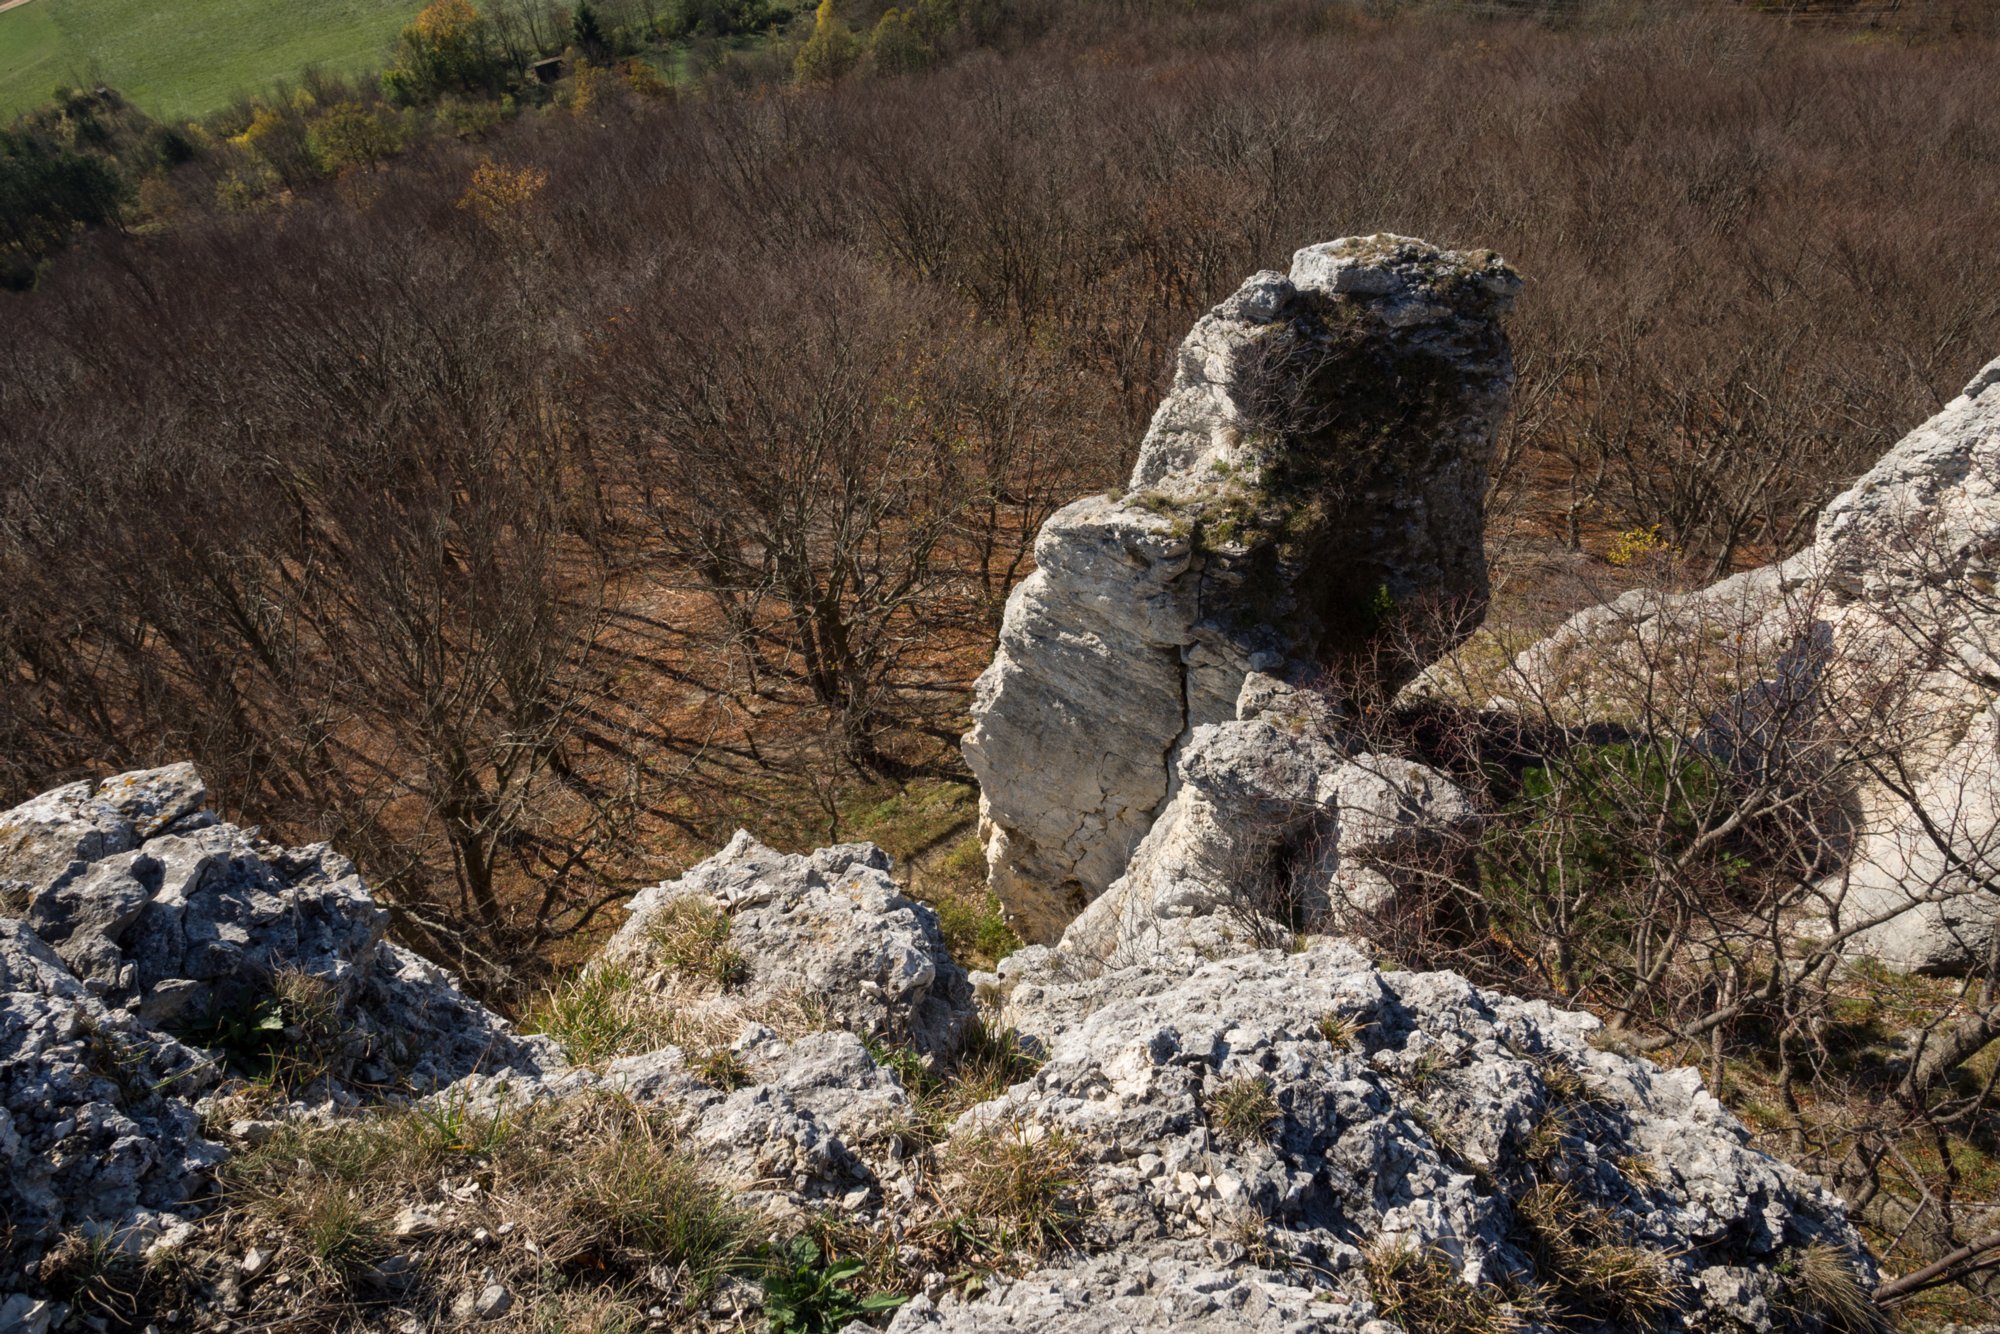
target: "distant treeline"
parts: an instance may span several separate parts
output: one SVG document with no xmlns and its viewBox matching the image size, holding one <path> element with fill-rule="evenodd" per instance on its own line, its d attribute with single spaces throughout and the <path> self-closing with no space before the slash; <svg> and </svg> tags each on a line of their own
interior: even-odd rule
<svg viewBox="0 0 2000 1334">
<path fill-rule="evenodd" d="M 488 0 L 434 0 L 404 29 L 382 72 L 357 79 L 311 72 L 296 86 L 275 87 L 185 126 L 157 126 L 111 88 L 59 89 L 49 103 L 0 130 L 0 290 L 30 287 L 49 259 L 90 228 L 170 225 L 193 212 L 256 209 L 323 180 L 368 170 L 430 138 L 477 139 L 520 111 L 552 108 L 584 113 L 611 86 L 643 96 L 722 95 L 786 83 L 813 85 L 911 74 L 976 50 L 1014 50 L 1044 40 L 1075 44 L 1177 27 L 1191 10 L 1198 21 L 1231 23 L 1263 11 L 1259 0 L 956 0 Z M 1307 24 L 1361 25 L 1419 17 L 1529 21 L 1561 29 L 1607 30 L 1672 21 L 1693 11 L 1747 10 L 1763 17 L 1916 41 L 1995 33 L 2000 16 L 1983 0 L 1674 0 L 1321 0 L 1293 18 Z"/>
</svg>

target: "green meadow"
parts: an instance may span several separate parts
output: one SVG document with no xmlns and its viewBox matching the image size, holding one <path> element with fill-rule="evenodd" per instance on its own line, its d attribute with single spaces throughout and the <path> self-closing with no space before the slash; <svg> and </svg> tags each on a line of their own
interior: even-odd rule
<svg viewBox="0 0 2000 1334">
<path fill-rule="evenodd" d="M 111 84 L 158 118 L 180 119 L 213 111 L 239 93 L 259 90 L 315 64 L 345 72 L 383 65 L 395 36 L 424 0 L 32 0 L 0 13 L 0 118 L 47 100 L 59 84 Z"/>
</svg>

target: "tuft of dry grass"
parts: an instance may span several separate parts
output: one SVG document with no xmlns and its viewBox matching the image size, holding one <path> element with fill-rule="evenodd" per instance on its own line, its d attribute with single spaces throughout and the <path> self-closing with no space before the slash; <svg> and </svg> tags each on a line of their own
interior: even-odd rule
<svg viewBox="0 0 2000 1334">
<path fill-rule="evenodd" d="M 1661 1253 L 1625 1241 L 1625 1229 L 1605 1210 L 1591 1202 L 1567 1184 L 1537 1184 L 1515 1201 L 1517 1234 L 1535 1263 L 1544 1301 L 1562 1309 L 1625 1329 L 1638 1330 L 1653 1328 L 1679 1304 L 1683 1292 L 1680 1277 Z"/>
<path fill-rule="evenodd" d="M 336 1180 L 305 1181 L 273 1201 L 280 1230 L 293 1238 L 318 1276 L 338 1286 L 351 1287 L 364 1279 L 390 1252 L 387 1203 L 365 1197 L 363 1187 Z"/>
<path fill-rule="evenodd" d="M 667 970 L 684 977 L 709 981 L 725 989 L 740 985 L 748 977 L 748 962 L 742 953 L 729 944 L 730 922 L 727 912 L 711 901 L 692 894 L 671 900 L 659 910 L 645 928 L 645 937 L 654 958 Z"/>
<path fill-rule="evenodd" d="M 895 1073 L 913 1102 L 914 1120 L 899 1129 L 916 1147 L 928 1148 L 945 1138 L 952 1123 L 971 1106 L 1000 1097 L 1013 1086 L 1034 1077 L 1043 1059 L 1026 1048 L 1014 1030 L 994 1030 L 976 1018 L 966 1029 L 955 1056 L 941 1066 L 908 1047 L 871 1044 L 871 1054 L 878 1064 Z"/>
<path fill-rule="evenodd" d="M 947 1167 L 941 1202 L 958 1217 L 960 1229 L 998 1249 L 1039 1256 L 1075 1243 L 1090 1213 L 1084 1187 L 1080 1146 L 1062 1131 L 1034 1125 L 1012 1125 L 954 1135 L 940 1156 Z"/>
<path fill-rule="evenodd" d="M 87 1320 L 94 1319 L 121 1323 L 136 1315 L 143 1278 L 140 1261 L 126 1250 L 115 1233 L 66 1232 L 39 1263 L 39 1277 L 54 1296 L 73 1305 Z M 5 1229 L 0 1229 L 0 1242 L 6 1239 Z"/>
<path fill-rule="evenodd" d="M 1537 1069 L 1550 1102 L 1558 1107 L 1590 1102 L 1596 1094 L 1587 1074 L 1569 1061 L 1561 1057 L 1552 1055 L 1536 1062 Z"/>
<path fill-rule="evenodd" d="M 344 1035 L 339 1012 L 339 996 L 333 984 L 326 979 L 294 966 L 279 969 L 272 977 L 272 994 L 279 1004 L 287 1025 L 298 1029 L 307 1041 L 319 1046 L 331 1046 Z"/>
<path fill-rule="evenodd" d="M 456 1244 L 427 1244 L 421 1268 L 398 1278 L 398 1308 L 442 1317 L 469 1270 L 491 1267 L 516 1292 L 540 1295 L 520 1311 L 529 1328 L 576 1328 L 565 1292 L 590 1290 L 592 1308 L 641 1316 L 650 1307 L 684 1310 L 706 1298 L 725 1274 L 754 1269 L 759 1262 L 759 1220 L 680 1152 L 664 1118 L 620 1096 L 603 1092 L 501 1114 L 447 1103 L 323 1124 L 289 1123 L 262 1144 L 235 1155 L 222 1171 L 222 1206 L 203 1226 L 220 1238 L 203 1263 L 231 1266 L 249 1245 L 276 1250 L 275 1271 L 253 1291 L 290 1321 L 334 1321 L 407 1250 L 393 1229 L 397 1212 L 416 1206 L 451 1215 Z M 518 1247 L 479 1251 L 464 1239 L 475 1226 L 495 1231 L 510 1224 L 522 1240 Z M 445 1192 L 448 1182 L 476 1182 L 480 1190 Z"/>
<path fill-rule="evenodd" d="M 623 965 L 597 962 L 548 991 L 526 1020 L 527 1031 L 552 1036 L 575 1063 L 597 1066 L 621 1056 L 644 1054 L 674 1045 L 692 1052 L 709 1051 L 734 1041 L 750 1023 L 763 1024 L 788 1040 L 828 1028 L 830 1021 L 824 1001 L 795 989 L 753 1002 L 738 994 L 715 994 L 705 984 L 672 974 L 642 981 Z"/>
<path fill-rule="evenodd" d="M 1225 1081 L 1208 1097 L 1208 1113 L 1211 1121 L 1226 1140 L 1239 1145 L 1247 1145 L 1267 1138 L 1271 1125 L 1282 1117 L 1282 1113 L 1269 1078 L 1258 1075 L 1241 1077 Z"/>
<path fill-rule="evenodd" d="M 1402 1326 L 1408 1334 L 1517 1334 L 1530 1328 L 1530 1321 L 1517 1310 L 1505 1291 L 1492 1285 L 1473 1285 L 1462 1280 L 1445 1257 L 1401 1239 L 1377 1244 L 1364 1253 L 1363 1273 L 1381 1317 Z"/>
<path fill-rule="evenodd" d="M 1044 1059 L 1025 1048 L 1014 1029 L 992 1029 L 982 1021 L 975 1020 L 967 1029 L 945 1084 L 946 1101 L 954 1115 L 976 1104 L 999 1097 L 1015 1085 L 1032 1078 L 1040 1068 Z"/>
<path fill-rule="evenodd" d="M 641 1302 L 621 1300 L 600 1288 L 574 1291 L 558 1291 L 540 1294 L 524 1316 L 523 1325 L 532 1334 L 629 1334 L 647 1328 L 650 1323 Z"/>
<path fill-rule="evenodd" d="M 737 1052 L 729 1047 L 716 1047 L 692 1063 L 692 1068 L 699 1079 L 726 1093 L 732 1092 L 749 1084 L 751 1080 L 749 1068 Z"/>
<path fill-rule="evenodd" d="M 1842 1248 L 1822 1240 L 1792 1250 L 1781 1262 L 1778 1270 L 1783 1281 L 1784 1304 L 1792 1313 L 1818 1325 L 1832 1334 L 1891 1334 L 1896 1325 L 1871 1298 L 1849 1254 Z"/>
<path fill-rule="evenodd" d="M 1330 1010 L 1320 1016 L 1315 1025 L 1315 1030 L 1320 1038 L 1333 1046 L 1344 1048 L 1354 1043 L 1368 1026 L 1368 1022 L 1357 1016 Z"/>
<path fill-rule="evenodd" d="M 528 1019 L 527 1030 L 554 1038 L 571 1060 L 583 1065 L 597 1065 L 622 1055 L 638 1054 L 672 1044 L 681 1035 L 670 1014 L 635 993 L 636 983 L 630 971 L 616 965 L 599 963 L 551 989 Z"/>
<path fill-rule="evenodd" d="M 1545 1169 L 1559 1162 L 1567 1152 L 1569 1140 L 1574 1130 L 1570 1113 L 1564 1108 L 1558 1107 L 1545 1113 L 1536 1121 L 1523 1148 L 1523 1156 L 1528 1162 Z"/>
</svg>

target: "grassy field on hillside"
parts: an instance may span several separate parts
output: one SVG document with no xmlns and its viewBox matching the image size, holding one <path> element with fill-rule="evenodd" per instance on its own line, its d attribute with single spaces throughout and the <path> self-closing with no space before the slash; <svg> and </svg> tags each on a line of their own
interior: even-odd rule
<svg viewBox="0 0 2000 1334">
<path fill-rule="evenodd" d="M 383 64 L 396 33 L 422 5 L 420 0 L 169 0 L 34 0 L 0 14 L 0 118 L 47 100 L 59 83 L 105 82 L 117 88 L 157 117 L 180 118 L 212 111 L 239 92 L 257 90 L 315 64 L 344 71 Z"/>
</svg>

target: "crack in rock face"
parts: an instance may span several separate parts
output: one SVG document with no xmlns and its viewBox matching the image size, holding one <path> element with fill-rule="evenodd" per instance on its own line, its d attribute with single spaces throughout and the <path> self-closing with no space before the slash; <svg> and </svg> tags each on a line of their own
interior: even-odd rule
<svg viewBox="0 0 2000 1334">
<path fill-rule="evenodd" d="M 1388 694 L 1472 630 L 1487 603 L 1482 506 L 1495 433 L 1513 381 L 1511 354 L 1500 322 L 1521 284 L 1497 255 L 1444 251 L 1408 238 L 1381 235 L 1304 248 L 1287 274 L 1260 272 L 1198 322 L 1180 349 L 1173 389 L 1155 415 L 1125 495 L 1081 499 L 1050 517 L 1036 543 L 1037 570 L 1010 596 L 995 660 L 978 682 L 964 753 L 982 785 L 982 827 L 994 887 L 1024 938 L 1047 943 L 1121 874 L 1176 787 L 1175 762 L 1200 726 L 1231 721 L 1247 675 L 1332 679 L 1358 695 Z"/>
</svg>

